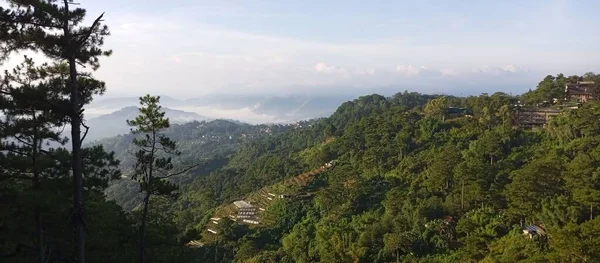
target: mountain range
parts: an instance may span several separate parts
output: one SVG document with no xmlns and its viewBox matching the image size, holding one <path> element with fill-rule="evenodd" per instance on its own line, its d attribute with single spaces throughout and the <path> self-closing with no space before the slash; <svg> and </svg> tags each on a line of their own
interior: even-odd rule
<svg viewBox="0 0 600 263">
<path fill-rule="evenodd" d="M 135 106 L 129 106 L 111 113 L 90 119 L 85 123 L 90 128 L 86 137 L 86 141 L 93 141 L 122 134 L 126 134 L 130 132 L 130 128 L 125 121 L 134 119 L 135 117 L 139 115 L 139 109 Z M 164 111 L 172 124 L 181 124 L 196 121 L 204 121 L 212 119 L 195 113 L 167 108 L 163 108 Z"/>
<path fill-rule="evenodd" d="M 279 123 L 289 123 L 309 119 L 328 116 L 342 103 L 353 99 L 353 96 L 343 95 L 304 95 L 282 96 L 256 95 L 230 95 L 215 94 L 195 98 L 179 99 L 161 95 L 161 105 L 166 108 L 194 113 L 214 119 L 230 119 L 252 124 Z M 138 105 L 139 101 L 137 97 L 121 97 L 109 98 L 101 97 L 86 106 L 86 117 L 95 118 L 128 107 Z"/>
</svg>

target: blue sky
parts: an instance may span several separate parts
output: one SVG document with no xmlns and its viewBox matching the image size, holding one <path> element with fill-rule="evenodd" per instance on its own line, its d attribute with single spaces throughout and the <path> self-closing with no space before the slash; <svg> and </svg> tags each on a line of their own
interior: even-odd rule
<svg viewBox="0 0 600 263">
<path fill-rule="evenodd" d="M 268 93 L 280 95 L 299 93 L 342 93 L 361 94 L 384 90 L 402 91 L 406 89 L 428 93 L 475 94 L 497 90 L 520 93 L 534 87 L 546 74 L 581 74 L 588 71 L 600 71 L 599 34 L 595 33 L 599 22 L 600 1 L 537 0 L 519 1 L 324 1 L 267 1 L 129 0 L 125 1 L 109 0 L 98 1 L 80 0 L 91 16 L 106 11 L 105 20 L 112 32 L 106 43 L 114 52 L 113 56 L 102 61 L 103 65 L 96 75 L 108 83 L 108 96 L 138 95 L 148 92 L 180 97 L 198 96 L 209 93 Z"/>
</svg>

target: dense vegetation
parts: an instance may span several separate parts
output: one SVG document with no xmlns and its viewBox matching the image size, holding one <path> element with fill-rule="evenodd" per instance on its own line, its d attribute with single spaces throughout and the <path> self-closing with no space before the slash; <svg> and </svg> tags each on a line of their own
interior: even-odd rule
<svg viewBox="0 0 600 263">
<path fill-rule="evenodd" d="M 79 64 L 98 69 L 98 57 L 111 53 L 100 48 L 109 29 L 100 24 L 101 16 L 89 27 L 79 26 L 86 14 L 82 8 L 69 9 L 69 1 L 13 1 L 6 7 L 0 7 L 0 46 L 3 60 L 13 51 L 38 50 L 52 60 L 53 64 L 37 64 L 29 57 L 13 71 L 6 71 L 0 79 L 0 221 L 0 262 L 12 262 L 306 262 L 597 262 L 600 258 L 600 224 L 598 204 L 600 200 L 600 101 L 591 101 L 552 120 L 546 129 L 521 130 L 513 122 L 513 107 L 519 100 L 531 106 L 565 96 L 560 92 L 566 82 L 599 79 L 597 74 L 587 73 L 582 77 L 547 76 L 535 89 L 517 98 L 500 93 L 462 98 L 403 92 L 390 97 L 370 95 L 342 104 L 331 117 L 285 126 L 249 126 L 220 121 L 168 127 L 156 105 L 131 124 L 145 135 L 156 132 L 157 138 L 170 137 L 175 143 L 160 139 L 163 152 L 181 150 L 173 160 L 159 154 L 148 156 L 149 137 L 123 136 L 81 149 L 85 137 L 84 106 L 105 90 L 104 83 L 93 79 L 91 72 L 76 71 Z M 334 166 L 320 171 L 300 189 L 305 195 L 274 201 L 265 214 L 271 216 L 258 225 L 246 225 L 225 218 L 217 225 L 218 235 L 207 234 L 205 230 L 217 208 L 318 167 L 331 162 Z M 123 175 L 147 194 L 141 210 L 134 201 L 127 210 L 106 198 L 107 188 Z M 195 167 L 173 181 L 151 184 L 153 164 L 166 171 Z M 72 125 L 71 151 L 61 147 L 45 147 L 49 143 L 64 145 L 66 141 L 56 128 Z M 522 235 L 522 227 L 532 225 L 546 229 L 530 237 Z M 151 130 L 145 125 L 153 116 L 163 124 Z M 165 196 L 153 191 L 164 185 L 171 187 Z M 192 240 L 201 242 L 201 247 L 186 246 Z M 448 107 L 468 108 L 449 114 Z"/>
<path fill-rule="evenodd" d="M 247 228 L 237 226 L 218 227 L 224 232 L 219 234 L 224 260 L 242 262 L 387 262 L 399 260 L 406 262 L 549 262 L 595 262 L 600 256 L 596 237 L 600 234 L 600 221 L 596 216 L 600 199 L 598 157 L 600 102 L 590 102 L 578 110 L 563 115 L 553 120 L 548 130 L 523 130 L 513 125 L 510 107 L 517 99 L 502 93 L 465 98 L 434 98 L 407 93 L 388 98 L 376 95 L 368 96 L 344 104 L 330 117 L 311 127 L 258 142 L 235 155 L 226 169 L 213 173 L 219 179 L 198 178 L 183 196 L 182 201 L 188 202 L 186 207 L 176 213 L 195 214 L 193 222 L 201 222 L 197 216 L 221 201 L 230 201 L 264 184 L 275 182 L 280 178 L 271 174 L 292 175 L 295 171 L 289 167 L 305 168 L 334 159 L 337 165 L 320 176 L 319 189 L 312 201 L 285 201 L 280 204 L 281 216 L 275 226 Z M 521 227 L 527 224 L 541 225 L 549 234 L 549 240 L 528 238 L 522 235 Z M 470 107 L 475 115 L 450 118 L 443 111 L 448 105 Z M 330 137 L 336 137 L 333 142 L 314 148 L 309 159 L 299 155 L 304 148 L 319 145 Z M 253 161 L 268 158 L 268 162 L 258 164 Z M 214 184 L 227 185 L 213 190 Z"/>
<path fill-rule="evenodd" d="M 261 138 L 278 134 L 290 129 L 290 126 L 278 125 L 252 125 L 225 120 L 216 120 L 207 122 L 192 122 L 184 124 L 173 125 L 164 131 L 165 135 L 177 142 L 178 149 L 182 154 L 172 161 L 178 166 L 195 165 L 190 171 L 168 179 L 179 185 L 188 185 L 195 177 L 206 175 L 226 164 L 230 156 L 240 149 L 244 144 Z M 132 142 L 138 135 L 129 134 L 103 139 L 93 143 L 89 146 L 102 146 L 106 151 L 115 153 L 115 157 L 120 161 L 120 167 L 124 174 L 128 176 L 134 167 L 135 161 L 135 148 Z M 114 200 L 126 210 L 130 211 L 142 202 L 138 185 L 129 179 L 120 179 L 112 182 L 106 191 L 108 198 Z M 301 125 L 308 125 L 313 121 L 301 122 Z"/>
</svg>

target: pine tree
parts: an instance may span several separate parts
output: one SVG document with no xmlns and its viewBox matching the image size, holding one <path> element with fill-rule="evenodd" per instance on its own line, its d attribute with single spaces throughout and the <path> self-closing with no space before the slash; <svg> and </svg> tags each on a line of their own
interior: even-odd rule
<svg viewBox="0 0 600 263">
<path fill-rule="evenodd" d="M 55 149 L 50 146 L 62 146 L 67 141 L 60 134 L 59 128 L 64 126 L 68 121 L 58 107 L 67 101 L 62 94 L 64 87 L 56 83 L 66 75 L 61 73 L 61 66 L 51 66 L 44 64 L 37 66 L 31 58 L 25 57 L 24 62 L 11 71 L 6 71 L 0 80 L 0 111 L 4 116 L 0 126 L 2 132 L 0 136 L 0 166 L 4 169 L 0 179 L 4 183 L 10 180 L 15 184 L 24 185 L 22 196 L 27 196 L 22 204 L 32 208 L 36 228 L 34 242 L 36 249 L 36 257 L 39 262 L 47 262 L 47 255 L 51 248 L 46 241 L 43 217 L 51 210 L 47 201 L 54 193 L 46 191 L 45 185 L 48 181 L 69 176 L 69 169 L 71 162 L 71 154 L 64 149 Z M 120 174 L 113 154 L 107 154 L 101 146 L 90 148 L 82 149 L 83 159 L 85 163 L 86 185 L 89 189 L 95 188 L 102 189 L 108 185 L 108 180 L 118 178 Z M 28 242 L 29 235 L 24 234 L 24 241 Z"/>
<path fill-rule="evenodd" d="M 137 161 L 132 179 L 137 180 L 140 185 L 140 191 L 144 192 L 142 217 L 140 227 L 139 262 L 143 263 L 146 262 L 146 236 L 150 196 L 155 195 L 172 196 L 176 194 L 177 186 L 164 179 L 183 173 L 191 168 L 189 168 L 177 173 L 168 173 L 173 167 L 171 156 L 180 154 L 174 141 L 161 133 L 170 126 L 169 119 L 164 117 L 165 113 L 159 104 L 160 98 L 147 95 L 140 98 L 140 115 L 133 120 L 128 120 L 127 124 L 132 127 L 132 133 L 144 135 L 133 140 L 133 144 L 139 148 L 135 155 Z"/>
<path fill-rule="evenodd" d="M 42 209 L 40 202 L 42 195 L 41 191 L 43 180 L 48 177 L 56 163 L 43 147 L 45 143 L 51 142 L 63 144 L 64 142 L 56 128 L 65 122 L 53 114 L 52 104 L 46 100 L 52 98 L 53 94 L 52 87 L 48 85 L 47 76 L 44 66 L 36 67 L 32 59 L 25 57 L 24 62 L 18 66 L 11 72 L 6 71 L 2 78 L 0 92 L 0 110 L 4 116 L 2 127 L 3 132 L 2 137 L 5 141 L 0 142 L 0 149 L 2 153 L 2 165 L 6 170 L 1 179 L 5 180 L 9 178 L 18 179 L 18 183 L 25 181 L 31 182 L 31 189 L 30 194 L 35 198 L 31 198 L 36 229 L 35 245 L 38 262 L 45 262 L 46 256 Z"/>
<path fill-rule="evenodd" d="M 64 0 L 61 5 L 55 0 L 8 0 L 9 8 L 0 7 L 0 48 L 2 52 L 0 59 L 7 59 L 12 52 L 27 50 L 37 51 L 57 62 L 65 62 L 68 67 L 68 76 L 67 80 L 60 79 L 54 84 L 64 85 L 68 94 L 69 102 L 61 105 L 62 113 L 67 116 L 71 126 L 72 164 L 72 171 L 74 188 L 73 203 L 73 220 L 76 232 L 78 262 L 85 262 L 85 227 L 83 205 L 83 170 L 81 145 L 85 136 L 81 137 L 81 130 L 83 115 L 83 105 L 90 102 L 92 95 L 102 93 L 104 89 L 104 84 L 91 79 L 90 74 L 83 74 L 79 73 L 76 65 L 89 66 L 95 71 L 99 66 L 99 57 L 110 55 L 110 51 L 101 50 L 105 36 L 109 35 L 108 27 L 101 25 L 102 14 L 96 18 L 90 27 L 81 25 L 87 12 L 81 8 L 70 9 L 70 0 Z"/>
</svg>

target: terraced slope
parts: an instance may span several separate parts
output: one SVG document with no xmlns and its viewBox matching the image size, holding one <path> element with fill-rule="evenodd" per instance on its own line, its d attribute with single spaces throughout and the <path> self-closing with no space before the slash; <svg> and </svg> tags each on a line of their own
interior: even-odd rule
<svg viewBox="0 0 600 263">
<path fill-rule="evenodd" d="M 329 162 L 316 169 L 309 171 L 270 186 L 264 187 L 257 191 L 249 194 L 243 200 L 257 207 L 257 218 L 262 226 L 274 224 L 277 219 L 277 215 L 273 213 L 269 212 L 269 208 L 276 202 L 281 199 L 280 195 L 285 195 L 285 198 L 291 198 L 311 196 L 313 193 L 304 193 L 303 190 L 310 182 L 314 180 L 315 176 L 322 173 L 332 166 L 332 162 Z M 235 221 L 237 210 L 234 203 L 223 205 L 216 209 L 213 218 L 224 218 L 228 217 Z M 200 243 L 208 243 L 214 241 L 215 234 L 208 231 L 208 229 L 217 229 L 218 225 L 211 221 L 205 227 L 202 233 L 202 239 L 191 241 L 195 244 Z M 255 225 L 250 225 L 250 227 L 255 227 Z M 242 222 L 240 218 L 239 222 Z"/>
</svg>

